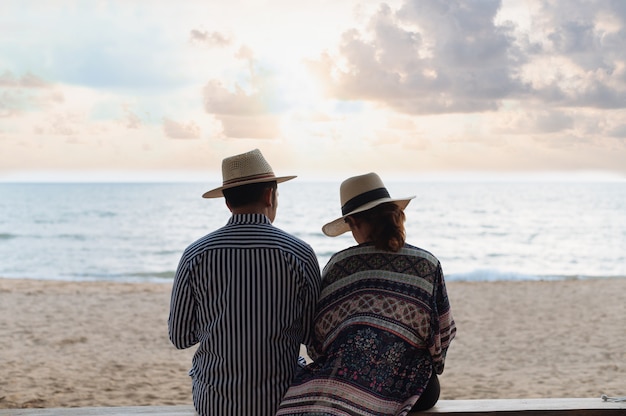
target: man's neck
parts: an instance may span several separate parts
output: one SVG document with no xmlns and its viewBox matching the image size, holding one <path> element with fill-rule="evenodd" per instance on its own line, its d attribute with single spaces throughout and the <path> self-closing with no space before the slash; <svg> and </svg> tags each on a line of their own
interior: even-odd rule
<svg viewBox="0 0 626 416">
<path fill-rule="evenodd" d="M 230 210 L 233 215 L 254 214 L 260 214 L 264 215 L 270 219 L 270 207 L 266 207 L 255 205 L 253 206 L 249 206 L 234 208 Z"/>
</svg>

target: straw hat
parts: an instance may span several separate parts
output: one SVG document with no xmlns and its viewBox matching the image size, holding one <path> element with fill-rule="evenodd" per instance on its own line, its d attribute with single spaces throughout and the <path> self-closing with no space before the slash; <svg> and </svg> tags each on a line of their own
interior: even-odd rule
<svg viewBox="0 0 626 416">
<path fill-rule="evenodd" d="M 340 196 L 342 213 L 341 217 L 324 225 L 322 228 L 323 233 L 332 237 L 340 235 L 350 230 L 349 225 L 345 222 L 345 218 L 350 215 L 368 210 L 386 202 L 393 202 L 404 210 L 410 201 L 414 196 L 396 199 L 391 198 L 387 190 L 379 176 L 375 173 L 368 173 L 368 174 L 352 177 L 344 181 L 340 187 Z"/>
<path fill-rule="evenodd" d="M 276 177 L 271 167 L 257 148 L 252 151 L 226 158 L 222 161 L 222 168 L 223 184 L 219 187 L 203 193 L 203 198 L 214 198 L 223 197 L 223 190 L 244 185 L 255 183 L 276 181 L 278 183 L 284 182 L 294 178 L 297 176 L 288 176 Z"/>
</svg>

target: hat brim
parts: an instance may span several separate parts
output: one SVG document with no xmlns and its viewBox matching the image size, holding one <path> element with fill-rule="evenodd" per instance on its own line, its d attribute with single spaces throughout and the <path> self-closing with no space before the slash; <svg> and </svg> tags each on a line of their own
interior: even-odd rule
<svg viewBox="0 0 626 416">
<path fill-rule="evenodd" d="M 415 195 L 410 197 L 400 198 L 383 198 L 369 202 L 343 216 L 332 221 L 324 225 L 322 228 L 323 233 L 328 236 L 333 237 L 338 236 L 350 230 L 349 225 L 345 222 L 345 218 L 351 215 L 371 209 L 381 204 L 389 202 L 393 202 L 403 210 L 404 210 L 411 200 L 415 198 Z"/>
<path fill-rule="evenodd" d="M 238 182 L 213 189 L 206 192 L 201 196 L 204 198 L 216 198 L 223 197 L 223 190 L 237 187 L 241 186 L 255 183 L 270 182 L 276 181 L 277 183 L 281 183 L 295 178 L 298 176 L 286 176 L 270 178 L 264 177 L 266 178 L 253 179 L 245 181 Z"/>
</svg>

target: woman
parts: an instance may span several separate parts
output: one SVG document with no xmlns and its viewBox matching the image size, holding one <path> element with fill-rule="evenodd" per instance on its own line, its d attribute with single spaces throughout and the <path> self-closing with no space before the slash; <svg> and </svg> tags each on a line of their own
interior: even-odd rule
<svg viewBox="0 0 626 416">
<path fill-rule="evenodd" d="M 438 260 L 429 252 L 405 243 L 404 209 L 413 197 L 393 200 L 378 175 L 370 173 L 348 179 L 342 183 L 340 190 L 343 216 L 323 226 L 322 231 L 330 237 L 350 231 L 358 245 L 334 254 L 323 271 L 322 292 L 316 308 L 314 338 L 307 347 L 313 361 L 298 374 L 284 397 L 277 415 L 405 415 L 412 410 L 424 410 L 434 406 L 439 397 L 439 385 L 437 374 L 443 373 L 446 351 L 457 330 L 451 314 L 441 266 Z"/>
</svg>

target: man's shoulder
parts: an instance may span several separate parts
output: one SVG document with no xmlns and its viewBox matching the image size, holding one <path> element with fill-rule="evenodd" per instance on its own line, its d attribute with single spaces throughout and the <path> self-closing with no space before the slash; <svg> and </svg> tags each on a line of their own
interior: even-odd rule
<svg viewBox="0 0 626 416">
<path fill-rule="evenodd" d="M 300 238 L 282 229 L 275 226 L 272 226 L 271 228 L 278 243 L 282 242 L 286 247 L 290 247 L 299 249 L 308 253 L 314 253 L 312 247 L 306 242 Z"/>
<path fill-rule="evenodd" d="M 285 250 L 308 255 L 314 255 L 314 251 L 308 243 L 296 236 L 288 232 L 270 224 L 238 224 L 229 226 L 222 227 L 211 232 L 193 242 L 186 248 L 185 253 L 188 256 L 193 256 L 197 254 L 208 250 L 215 249 L 243 247 L 249 248 L 255 246 L 273 246 Z"/>
<path fill-rule="evenodd" d="M 199 252 L 204 251 L 206 247 L 211 245 L 213 241 L 213 236 L 214 232 L 212 232 L 202 237 L 201 237 L 194 241 L 185 248 L 183 255 L 185 257 L 192 257 Z"/>
</svg>

